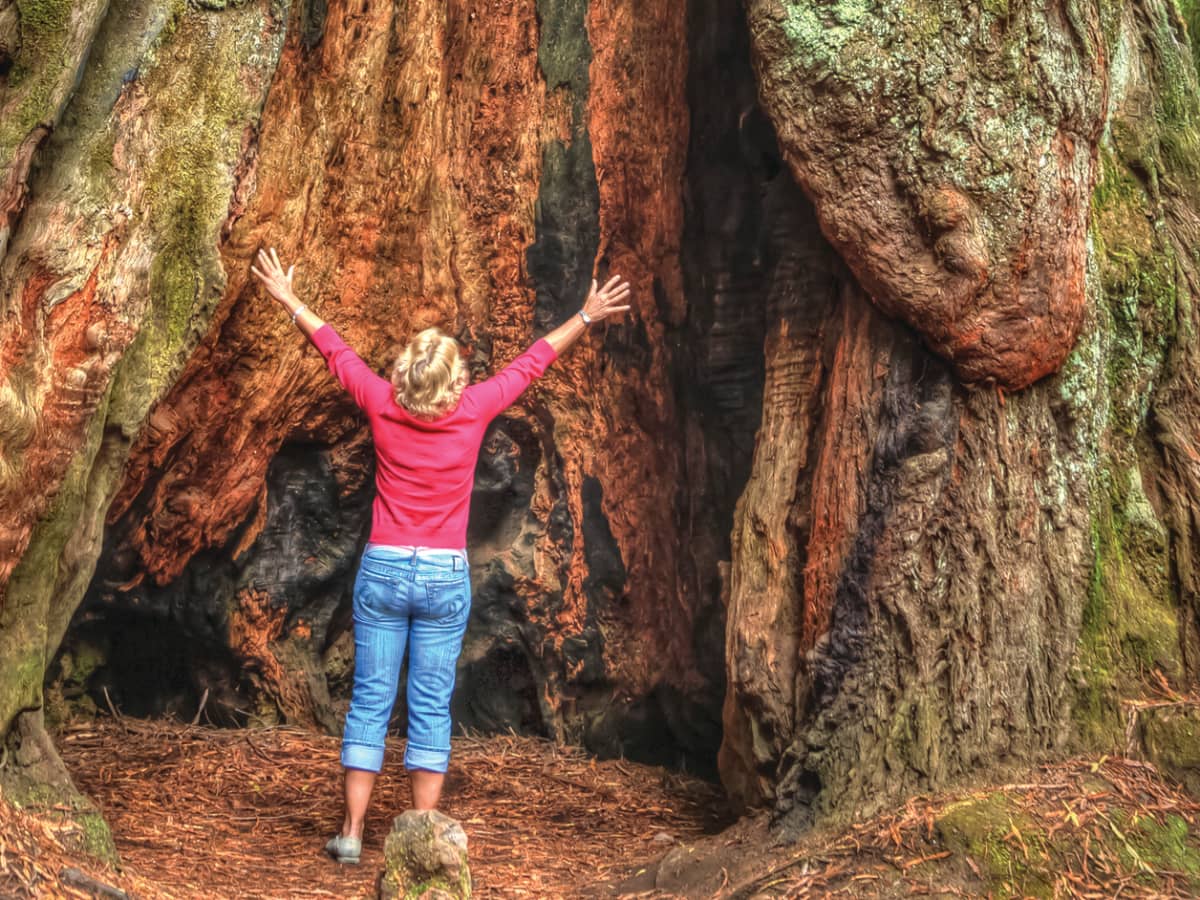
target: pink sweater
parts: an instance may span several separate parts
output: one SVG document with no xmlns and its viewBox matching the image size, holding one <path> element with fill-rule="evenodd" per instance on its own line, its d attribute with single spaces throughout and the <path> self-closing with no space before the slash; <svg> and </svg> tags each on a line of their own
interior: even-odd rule
<svg viewBox="0 0 1200 900">
<path fill-rule="evenodd" d="M 465 549 L 469 507 L 476 463 L 485 429 L 496 416 L 513 403 L 535 378 L 540 377 L 558 355 L 548 342 L 542 338 L 492 378 L 466 388 L 456 409 L 433 422 L 413 417 L 393 399 L 392 383 L 373 372 L 343 341 L 331 326 L 324 324 L 311 337 L 332 372 L 368 416 L 376 453 L 376 486 L 370 542 L 385 544 L 455 549 Z"/>
</svg>

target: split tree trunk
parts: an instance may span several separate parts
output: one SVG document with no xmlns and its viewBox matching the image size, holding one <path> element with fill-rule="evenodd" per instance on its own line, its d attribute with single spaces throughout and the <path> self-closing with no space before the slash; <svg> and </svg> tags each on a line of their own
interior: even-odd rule
<svg viewBox="0 0 1200 900">
<path fill-rule="evenodd" d="M 618 271 L 635 285 L 637 311 L 628 324 L 606 326 L 570 354 L 488 436 L 471 536 L 478 615 L 464 657 L 465 716 L 478 725 L 528 727 L 618 753 L 628 741 L 673 763 L 699 735 L 711 755 L 719 734 L 720 667 L 704 672 L 693 657 L 696 617 L 719 607 L 681 584 L 676 521 L 684 463 L 672 374 L 685 307 L 679 258 L 686 137 L 684 8 L 667 3 L 645 15 L 619 3 L 503 3 L 482 14 L 464 3 L 190 6 L 149 0 L 119 0 L 104 10 L 18 8 L 21 37 L 4 107 L 46 97 L 29 86 L 55 63 L 69 62 L 29 134 L 45 136 L 31 168 L 24 136 L 7 146 L 12 234 L 2 271 L 7 410 L 19 425 L 6 440 L 3 589 L 5 681 L 0 726 L 40 701 L 42 674 L 88 584 L 89 651 L 112 659 L 140 653 L 122 634 L 179 647 L 196 670 L 193 698 L 214 687 L 211 711 L 337 725 L 325 683 L 344 676 L 352 563 L 366 533 L 371 460 L 362 422 L 309 346 L 249 281 L 249 260 L 265 244 L 297 263 L 302 294 L 375 366 L 385 370 L 408 335 L 435 322 L 462 338 L 481 377 L 579 308 L 592 275 Z M 664 715 L 677 721 L 678 741 L 657 749 Z M 36 36 L 61 28 L 60 55 L 47 54 Z"/>
<path fill-rule="evenodd" d="M 576 308 L 592 275 L 619 271 L 635 284 L 635 314 L 572 351 L 487 437 L 470 531 L 476 609 L 460 676 L 460 719 L 485 727 L 521 727 L 660 762 L 701 761 L 715 752 L 724 693 L 722 778 L 737 801 L 772 804 L 792 822 L 869 809 L 907 792 L 1124 735 L 1121 704 L 1155 668 L 1182 684 L 1196 673 L 1200 506 L 1196 324 L 1197 85 L 1184 22 L 1169 3 L 953 4 L 905 11 L 783 0 L 634 4 L 612 0 L 514 0 L 481 8 L 462 2 L 248 4 L 18 0 L 0 9 L 17 36 L 0 41 L 0 609 L 0 731 L 43 705 L 42 677 L 81 601 L 74 632 L 92 642 L 101 670 L 85 675 L 80 646 L 54 680 L 106 678 L 156 643 L 182 649 L 193 698 L 211 687 L 213 713 L 335 725 L 345 678 L 349 582 L 368 521 L 372 461 L 362 422 L 304 342 L 248 279 L 249 260 L 266 243 L 297 264 L 304 297 L 380 371 L 414 330 L 436 322 L 459 336 L 483 376 Z"/>
</svg>

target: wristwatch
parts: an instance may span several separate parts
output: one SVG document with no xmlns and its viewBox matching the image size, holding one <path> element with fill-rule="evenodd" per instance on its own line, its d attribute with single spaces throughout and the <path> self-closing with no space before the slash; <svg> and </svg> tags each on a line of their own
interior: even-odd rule
<svg viewBox="0 0 1200 900">
<path fill-rule="evenodd" d="M 593 322 L 593 320 L 582 308 L 578 313 L 578 314 L 586 326 L 590 326 Z"/>
</svg>

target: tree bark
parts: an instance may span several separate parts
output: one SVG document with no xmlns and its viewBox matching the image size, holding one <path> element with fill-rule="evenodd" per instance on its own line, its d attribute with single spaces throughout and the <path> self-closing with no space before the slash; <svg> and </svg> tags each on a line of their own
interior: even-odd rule
<svg viewBox="0 0 1200 900">
<path fill-rule="evenodd" d="M 127 712 L 208 715 L 226 723 L 279 719 L 336 729 L 348 686 L 350 581 L 369 523 L 373 460 L 364 423 L 301 337 L 251 283 L 248 261 L 266 244 L 297 265 L 302 294 L 380 372 L 414 331 L 437 323 L 460 338 L 481 378 L 576 309 L 591 278 L 618 271 L 635 285 L 634 315 L 591 335 L 494 426 L 481 453 L 469 538 L 476 605 L 460 671 L 457 718 L 480 728 L 521 728 L 652 761 L 715 768 L 740 805 L 770 804 L 785 824 L 863 813 L 905 794 L 1080 747 L 1113 747 L 1124 738 L 1123 706 L 1156 671 L 1178 686 L 1194 684 L 1200 650 L 1200 461 L 1195 289 L 1200 146 L 1195 68 L 1181 12 L 1169 2 L 869 6 L 796 0 L 699 0 L 635 5 L 614 0 L 506 0 L 483 9 L 457 1 L 267 4 L 20 0 L 0 11 L 17 35 L 0 43 L 0 732 L 75 688 L 109 691 Z"/>
<path fill-rule="evenodd" d="M 805 30 L 838 10 L 764 0 L 749 7 L 763 97 L 791 169 L 813 201 L 820 225 L 867 291 L 849 286 L 823 322 L 804 331 L 785 318 L 769 326 L 768 377 L 836 342 L 810 379 L 815 401 L 765 406 L 755 469 L 739 507 L 727 651 L 730 678 L 722 774 L 732 794 L 746 804 L 770 802 L 787 823 L 864 814 L 908 792 L 936 790 L 979 769 L 1019 765 L 1074 746 L 1119 748 L 1124 730 L 1120 700 L 1145 690 L 1142 680 L 1156 669 L 1180 685 L 1194 682 L 1197 451 L 1194 421 L 1194 285 L 1196 80 L 1185 31 L 1174 8 L 1153 2 L 1117 7 L 960 7 L 942 29 L 877 20 L 878 12 Z M 986 236 L 979 286 L 961 292 L 961 267 L 930 220 L 930 196 L 971 196 L 970 233 Z M 978 70 L 932 89 L 897 69 L 966 35 Z M 1034 91 L 1014 71 L 1022 65 L 1045 76 Z M 992 190 L 992 163 L 1010 174 L 1009 188 Z M 791 451 L 779 454 L 779 430 L 795 422 Z M 955 137 L 976 139 L 959 154 L 942 146 Z M 911 323 L 921 342 L 871 306 Z M 970 380 L 1017 386 L 1034 384 L 1012 394 Z M 863 54 L 883 34 L 888 51 Z M 1049 160 L 1028 141 L 1059 149 Z"/>
<path fill-rule="evenodd" d="M 641 14 L 620 3 L 505 2 L 483 15 L 465 5 L 431 3 L 189 9 L 147 2 L 103 14 L 88 65 L 28 183 L 29 203 L 18 217 L 3 282 L 12 321 L 5 359 L 37 358 L 36 370 L 9 372 L 13 408 L 30 424 L 7 455 L 14 508 L 1 582 L 12 623 L 8 665 L 35 629 L 51 655 L 85 592 L 81 631 L 116 680 L 114 660 L 138 653 L 148 618 L 196 673 L 171 702 L 143 702 L 111 683 L 120 705 L 191 716 L 204 688 L 212 692 L 207 712 L 243 722 L 246 714 L 337 727 L 327 684 L 344 693 L 353 561 L 365 535 L 371 467 L 362 421 L 302 339 L 250 283 L 248 262 L 261 244 L 297 263 L 302 293 L 368 361 L 384 371 L 410 333 L 438 323 L 464 341 L 477 377 L 493 371 L 580 306 L 590 278 L 617 271 L 634 283 L 637 309 L 628 323 L 602 326 L 501 421 L 487 439 L 471 536 L 477 614 L 464 657 L 461 718 L 484 727 L 522 726 L 619 754 L 628 747 L 675 762 L 697 738 L 714 754 L 722 676 L 697 665 L 694 587 L 682 583 L 676 527 L 685 459 L 672 381 L 678 351 L 666 337 L 684 322 L 680 248 L 686 141 L 684 8 L 667 4 Z M 67 423 L 51 417 L 48 395 L 64 370 L 58 343 L 102 369 Z M 88 244 L 91 193 L 116 183 L 121 229 Z M 40 649 L 0 710 L 0 725 L 38 700 L 45 652 Z M 80 337 L 51 313 L 67 266 L 81 285 L 58 310 L 88 332 Z M 245 98 L 217 94 L 237 73 L 266 75 Z M 259 43 L 238 43 L 254 17 Z M 180 160 L 168 155 L 203 139 Z"/>
</svg>

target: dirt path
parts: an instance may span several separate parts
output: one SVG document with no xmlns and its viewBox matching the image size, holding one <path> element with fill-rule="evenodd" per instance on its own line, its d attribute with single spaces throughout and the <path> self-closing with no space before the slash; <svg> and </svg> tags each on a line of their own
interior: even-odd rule
<svg viewBox="0 0 1200 900">
<path fill-rule="evenodd" d="M 389 747 L 389 764 L 377 787 L 376 817 L 369 822 L 361 867 L 344 867 L 331 862 L 320 848 L 340 824 L 338 740 L 293 729 L 221 730 L 155 722 L 105 720 L 71 728 L 58 736 L 58 746 L 80 789 L 96 801 L 110 825 L 127 872 L 137 875 L 137 894 L 168 898 L 267 898 L 371 896 L 382 861 L 382 844 L 392 816 L 407 807 L 407 788 L 398 747 Z M 582 752 L 535 739 L 512 737 L 456 738 L 444 810 L 467 828 L 477 897 L 573 897 L 586 885 L 628 873 L 682 841 L 717 828 L 718 793 L 707 783 L 622 761 L 597 762 Z"/>
</svg>

